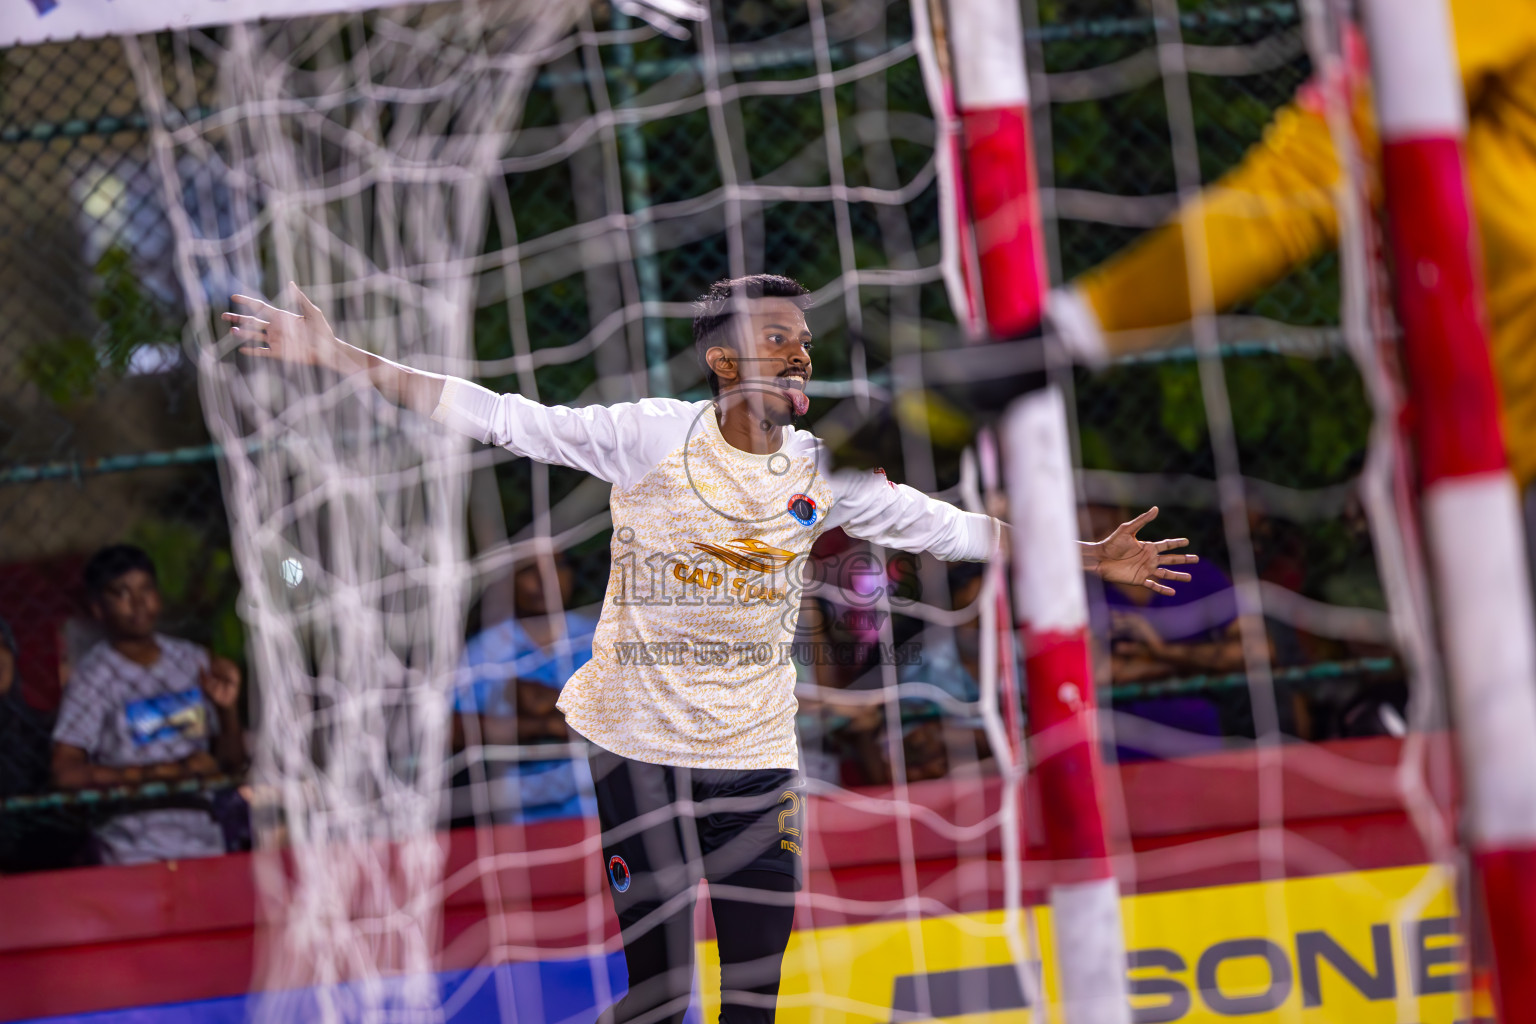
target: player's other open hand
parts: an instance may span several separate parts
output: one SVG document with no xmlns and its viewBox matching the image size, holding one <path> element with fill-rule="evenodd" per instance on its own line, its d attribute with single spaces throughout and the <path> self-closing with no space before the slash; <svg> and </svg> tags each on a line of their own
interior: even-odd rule
<svg viewBox="0 0 1536 1024">
<path fill-rule="evenodd" d="M 233 303 L 250 311 L 246 313 L 230 312 L 222 315 L 232 325 L 231 331 L 243 342 L 239 352 L 257 357 L 279 359 L 288 363 L 319 366 L 340 370 L 346 370 L 345 347 L 336 337 L 324 314 L 295 284 L 289 285 L 297 300 L 299 312 L 293 313 L 271 305 L 260 299 L 238 294 L 232 296 Z"/>
<path fill-rule="evenodd" d="M 1190 574 L 1166 568 L 1172 565 L 1198 563 L 1199 557 L 1193 554 L 1167 554 L 1174 549 L 1188 545 L 1187 537 L 1146 542 L 1137 537 L 1138 531 L 1157 517 L 1159 509 L 1155 506 L 1130 521 L 1121 524 L 1104 540 L 1086 546 L 1085 567 L 1090 568 L 1106 581 L 1142 586 L 1161 594 L 1172 595 L 1175 591 L 1162 581 L 1185 582 L 1191 580 Z"/>
</svg>

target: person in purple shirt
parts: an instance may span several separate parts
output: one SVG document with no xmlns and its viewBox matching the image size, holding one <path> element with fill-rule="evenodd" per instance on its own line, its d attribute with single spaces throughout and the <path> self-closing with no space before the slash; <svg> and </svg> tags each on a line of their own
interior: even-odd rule
<svg viewBox="0 0 1536 1024">
<path fill-rule="evenodd" d="M 1090 601 L 1090 619 L 1094 635 L 1108 640 L 1112 682 L 1118 685 L 1180 676 L 1225 675 L 1245 670 L 1234 586 L 1225 572 L 1208 560 L 1185 566 L 1189 578 L 1170 594 L 1105 582 L 1102 602 Z M 1117 702 L 1116 710 L 1133 718 L 1117 723 L 1117 759 L 1123 763 L 1155 757 L 1185 756 L 1222 748 L 1222 726 L 1217 705 L 1208 695 L 1188 694 Z M 1120 509 L 1096 507 L 1089 511 L 1093 523 L 1121 520 Z M 1140 727 L 1136 720 L 1153 723 L 1163 729 Z"/>
<path fill-rule="evenodd" d="M 1244 662 L 1237 620 L 1236 600 L 1232 582 L 1220 568 L 1208 561 L 1188 566 L 1189 579 L 1172 595 L 1165 595 L 1143 588 L 1130 588 L 1109 582 L 1103 588 L 1109 621 L 1098 620 L 1096 627 L 1106 626 L 1111 642 L 1112 678 L 1118 683 L 1155 679 L 1177 674 L 1224 674 L 1243 670 Z"/>
</svg>

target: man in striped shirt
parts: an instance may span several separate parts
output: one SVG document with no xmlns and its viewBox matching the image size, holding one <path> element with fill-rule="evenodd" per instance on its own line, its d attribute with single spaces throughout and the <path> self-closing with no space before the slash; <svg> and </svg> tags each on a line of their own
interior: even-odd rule
<svg viewBox="0 0 1536 1024">
<path fill-rule="evenodd" d="M 184 779 L 240 770 L 245 760 L 243 733 L 237 710 L 241 681 L 238 667 L 196 644 L 157 633 L 161 602 L 154 564 L 140 548 L 120 544 L 99 551 L 87 564 L 84 573 L 92 610 L 106 637 L 89 650 L 70 674 L 53 734 L 52 770 L 55 784 L 62 788 L 101 788 Z M 194 795 L 174 800 L 175 805 L 117 814 L 95 828 L 99 852 L 104 862 L 124 864 L 220 855 L 225 850 L 222 830 L 211 816 L 204 796 Z"/>
</svg>

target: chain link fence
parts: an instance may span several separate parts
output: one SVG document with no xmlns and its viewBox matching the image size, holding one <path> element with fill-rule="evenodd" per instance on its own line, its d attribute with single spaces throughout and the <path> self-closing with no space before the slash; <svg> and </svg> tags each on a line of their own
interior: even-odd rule
<svg viewBox="0 0 1536 1024">
<path fill-rule="evenodd" d="M 1373 417 L 1340 330 L 1341 279 L 1337 255 L 1330 248 L 1216 318 L 1260 581 L 1326 607 L 1384 611 L 1386 606 L 1357 486 Z M 1142 4 L 1115 1 L 1063 4 L 1043 0 L 1032 39 L 1049 103 L 1037 104 L 1036 127 L 1050 147 L 1046 209 L 1054 231 L 1053 256 L 1058 280 L 1071 280 L 1120 250 L 1178 208 L 1174 146 L 1159 52 L 1159 26 Z M 1187 335 L 1167 348 L 1099 372 L 1076 374 L 1078 447 L 1090 512 L 1162 506 L 1157 532 L 1191 538 L 1191 549 L 1231 572 L 1215 482 L 1216 469 L 1193 344 Z M 1240 163 L 1312 75 L 1297 5 L 1286 3 L 1180 3 L 1180 25 L 1201 183 L 1207 187 Z M 1383 637 L 1340 639 L 1267 618 L 1282 729 L 1307 740 L 1380 731 L 1383 704 L 1400 711 L 1407 700 L 1402 670 Z M 1117 659 L 1111 693 L 1116 706 L 1148 713 L 1148 701 L 1180 702 L 1197 693 L 1217 703 L 1225 735 L 1255 734 L 1247 681 L 1235 652 L 1225 671 L 1185 671 L 1151 679 L 1122 678 Z"/>
<path fill-rule="evenodd" d="M 716 4 L 713 46 L 638 32 L 561 57 L 542 71 L 508 162 L 573 138 L 572 127 L 618 112 L 561 158 L 509 173 L 485 249 L 517 248 L 516 275 L 503 264 L 485 270 L 474 336 L 485 384 L 555 403 L 628 400 L 649 392 L 704 397 L 684 304 L 730 271 L 722 187 L 728 178 L 753 184 L 735 194 L 748 270 L 791 274 L 826 298 L 814 317 L 818 380 L 882 383 L 899 333 L 921 348 L 955 343 L 957 332 L 937 267 L 940 199 L 933 177 L 934 134 L 906 2 L 826 2 L 826 45 L 820 46 L 807 5 L 784 0 Z M 150 172 L 145 122 L 119 42 L 107 38 L 0 52 L 0 414 L 0 614 L 16 631 L 19 689 L 35 709 L 56 707 L 68 664 L 92 638 L 77 579 L 84 557 L 107 543 L 136 542 L 156 559 L 167 608 L 162 627 L 239 660 L 243 644 L 216 458 L 201 417 L 195 375 L 181 351 L 183 315 L 159 183 Z M 1355 369 L 1337 342 L 1340 288 L 1336 259 L 1326 254 L 1250 301 L 1221 323 L 1245 476 L 1276 494 L 1307 493 L 1296 513 L 1255 518 L 1261 576 L 1318 602 L 1383 608 L 1367 530 L 1351 487 L 1364 455 L 1370 416 Z M 1173 210 L 1174 173 L 1162 80 L 1134 63 L 1156 46 L 1156 24 L 1131 0 L 1042 1 L 1028 37 L 1053 98 L 1038 109 L 1055 273 L 1064 280 L 1092 267 Z M 1111 512 L 1162 501 L 1159 534 L 1188 536 L 1204 558 L 1227 565 L 1204 413 L 1194 362 L 1178 350 L 1076 377 L 1079 442 L 1088 504 Z M 1250 73 L 1192 76 L 1201 169 L 1208 182 L 1236 163 L 1310 72 L 1295 4 L 1185 3 L 1185 42 L 1249 60 Z M 1329 640 L 1271 623 L 1287 729 L 1307 739 L 1340 735 L 1361 693 L 1402 689 L 1392 652 L 1376 645 Z M 471 527 L 477 547 L 528 534 L 542 499 L 554 508 L 584 485 L 580 473 L 503 457 L 475 478 Z M 1217 702 L 1226 735 L 1253 735 L 1241 672 L 1185 672 L 1132 681 L 1104 678 L 1118 707 L 1202 694 Z M 607 576 L 607 537 L 595 535 L 566 554 L 577 570 L 573 604 L 598 602 Z M 211 76 L 207 95 L 173 97 L 186 112 L 216 104 Z M 901 202 L 849 201 L 861 188 L 900 193 Z M 599 8 L 592 25 L 624 28 L 623 17 Z M 830 382 L 814 399 L 823 410 L 842 393 Z M 953 488 L 952 466 L 938 466 L 937 488 Z M 714 90 L 721 118 L 697 97 Z M 570 232 L 608 223 L 571 245 Z"/>
</svg>

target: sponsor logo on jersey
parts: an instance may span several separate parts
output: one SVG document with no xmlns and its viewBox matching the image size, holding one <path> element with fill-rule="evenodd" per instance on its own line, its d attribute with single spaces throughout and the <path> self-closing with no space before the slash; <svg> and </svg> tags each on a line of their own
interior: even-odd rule
<svg viewBox="0 0 1536 1024">
<path fill-rule="evenodd" d="M 745 572 L 773 573 L 783 569 L 796 557 L 795 553 L 765 543 L 754 538 L 737 538 L 720 545 L 694 541 L 694 547 L 718 559 L 727 565 Z"/>
<path fill-rule="evenodd" d="M 723 565 L 752 575 L 731 579 L 730 587 L 735 597 L 743 601 L 781 602 L 787 594 L 766 581 L 752 579 L 759 574 L 773 575 L 786 568 L 798 554 L 782 549 L 753 538 L 737 538 L 722 544 L 693 542 L 694 547 Z M 725 583 L 725 576 L 720 572 L 700 567 L 693 567 L 684 562 L 674 562 L 671 568 L 672 574 L 679 582 L 695 585 L 705 589 L 713 589 Z"/>
</svg>

